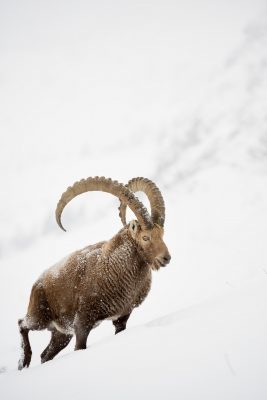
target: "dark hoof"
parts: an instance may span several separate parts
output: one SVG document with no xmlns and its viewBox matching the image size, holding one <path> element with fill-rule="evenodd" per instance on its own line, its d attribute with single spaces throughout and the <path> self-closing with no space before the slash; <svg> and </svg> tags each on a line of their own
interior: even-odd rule
<svg viewBox="0 0 267 400">
<path fill-rule="evenodd" d="M 21 370 L 25 368 L 25 367 L 28 368 L 30 364 L 31 360 L 31 354 L 27 354 L 29 355 L 26 355 L 19 360 L 18 365 L 18 370 Z"/>
<path fill-rule="evenodd" d="M 117 328 L 115 331 L 115 335 L 125 330 L 127 328 L 123 327 L 119 327 L 121 328 Z"/>
</svg>

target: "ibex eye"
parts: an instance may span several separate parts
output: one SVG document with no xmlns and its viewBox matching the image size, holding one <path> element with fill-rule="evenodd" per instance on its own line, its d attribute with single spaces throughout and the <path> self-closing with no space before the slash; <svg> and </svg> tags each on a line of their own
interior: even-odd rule
<svg viewBox="0 0 267 400">
<path fill-rule="evenodd" d="M 143 236 L 142 239 L 145 241 L 147 241 L 151 239 L 147 236 Z"/>
</svg>

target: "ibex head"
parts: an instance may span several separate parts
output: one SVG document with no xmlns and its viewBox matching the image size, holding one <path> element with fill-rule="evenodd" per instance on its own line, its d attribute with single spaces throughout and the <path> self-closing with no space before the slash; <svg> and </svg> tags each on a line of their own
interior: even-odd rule
<svg viewBox="0 0 267 400">
<path fill-rule="evenodd" d="M 168 250 L 166 245 L 163 240 L 163 235 L 164 233 L 163 228 L 156 224 L 150 229 L 144 228 L 140 225 L 138 221 L 134 220 L 129 223 L 129 230 L 131 235 L 137 243 L 139 250 L 142 254 L 145 260 L 151 265 L 152 269 L 157 270 L 161 267 L 166 266 L 170 261 L 171 257 Z"/>
<path fill-rule="evenodd" d="M 151 181 L 145 178 L 134 178 L 125 185 L 104 177 L 89 177 L 73 184 L 67 191 L 63 193 L 56 209 L 56 219 L 59 226 L 64 230 L 61 221 L 61 215 L 66 204 L 79 194 L 90 191 L 102 191 L 110 193 L 118 197 L 121 203 L 119 208 L 121 219 L 126 229 L 128 229 L 131 236 L 135 241 L 138 248 L 147 262 L 151 265 L 153 269 L 158 269 L 170 262 L 171 257 L 163 240 L 165 213 L 165 207 L 163 198 L 157 186 Z M 150 202 L 151 210 L 151 217 L 146 208 L 134 194 L 137 191 L 142 191 L 147 195 Z M 137 220 L 132 221 L 126 227 L 126 207 L 129 206 L 136 216 Z"/>
<path fill-rule="evenodd" d="M 162 266 L 166 266 L 170 261 L 171 257 L 166 245 L 163 240 L 165 216 L 165 204 L 161 192 L 154 182 L 146 178 L 139 177 L 131 179 L 126 186 L 129 189 L 134 193 L 140 191 L 145 193 L 149 200 L 151 209 L 150 226 L 143 226 L 136 221 L 131 221 L 129 228 L 132 235 L 135 239 L 141 249 L 142 249 L 153 269 L 158 269 Z M 121 219 L 123 224 L 126 225 L 126 212 L 127 204 L 121 201 L 119 209 Z"/>
</svg>

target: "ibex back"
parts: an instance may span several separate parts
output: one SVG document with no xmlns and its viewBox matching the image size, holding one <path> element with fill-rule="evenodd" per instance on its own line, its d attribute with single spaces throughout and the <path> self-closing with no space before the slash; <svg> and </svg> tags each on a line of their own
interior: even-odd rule
<svg viewBox="0 0 267 400">
<path fill-rule="evenodd" d="M 76 338 L 75 350 L 85 349 L 89 332 L 102 321 L 108 319 L 112 320 L 116 333 L 125 329 L 127 321 L 133 309 L 141 304 L 149 292 L 151 284 L 151 269 L 158 269 L 169 263 L 171 257 L 163 240 L 163 229 L 165 218 L 165 208 L 162 196 L 156 185 L 150 180 L 143 178 L 134 178 L 126 185 L 101 177 L 90 178 L 77 182 L 63 194 L 57 206 L 56 213 L 56 219 L 60 227 L 64 230 L 61 221 L 61 215 L 66 204 L 79 194 L 90 191 L 102 191 L 110 193 L 120 198 L 120 216 L 124 226 L 112 239 L 92 245 L 86 247 L 73 253 L 44 272 L 34 284 L 31 293 L 28 309 L 25 318 L 19 320 L 19 326 L 22 342 L 22 354 L 19 364 L 19 369 L 29 366 L 32 354 L 28 334 L 30 330 L 40 330 L 47 329 L 51 331 L 51 338 L 50 342 L 41 355 L 41 363 L 52 359 L 68 344 L 74 334 Z M 151 217 L 143 205 L 133 193 L 137 191 L 143 191 L 149 198 L 151 209 Z M 126 224 L 126 206 L 131 208 L 137 219 Z"/>
</svg>

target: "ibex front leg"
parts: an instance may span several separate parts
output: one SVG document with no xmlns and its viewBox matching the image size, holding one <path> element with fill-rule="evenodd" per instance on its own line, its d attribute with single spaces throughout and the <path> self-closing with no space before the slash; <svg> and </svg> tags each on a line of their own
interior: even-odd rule
<svg viewBox="0 0 267 400">
<path fill-rule="evenodd" d="M 122 331 L 126 329 L 126 325 L 129 318 L 131 314 L 131 313 L 128 314 L 123 316 L 118 318 L 118 319 L 113 321 L 113 325 L 115 326 L 115 334 L 117 334 Z"/>
<path fill-rule="evenodd" d="M 75 350 L 77 350 L 86 349 L 87 339 L 88 336 L 95 324 L 95 320 L 93 323 L 86 315 L 81 314 L 77 314 L 75 318 L 74 326 L 74 330 L 76 338 Z"/>
</svg>

